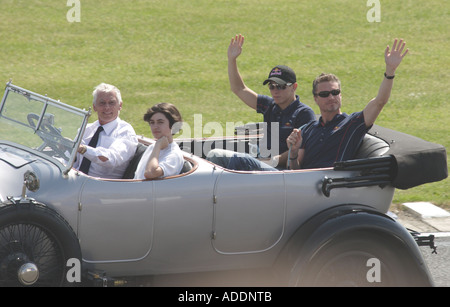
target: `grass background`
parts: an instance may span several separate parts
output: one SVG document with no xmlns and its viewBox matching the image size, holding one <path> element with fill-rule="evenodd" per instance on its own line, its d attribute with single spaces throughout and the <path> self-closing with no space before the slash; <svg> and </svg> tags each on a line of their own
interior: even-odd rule
<svg viewBox="0 0 450 307">
<path fill-rule="evenodd" d="M 316 1 L 294 0 L 275 1 L 267 0 L 81 0 L 81 22 L 68 22 L 66 16 L 70 8 L 65 0 L 0 0 L 0 81 L 7 82 L 11 77 L 14 84 L 82 108 L 91 107 L 93 87 L 101 82 L 114 83 L 122 92 L 124 107 L 120 117 L 132 124 L 138 134 L 151 137 L 150 130 L 141 117 L 147 108 L 158 102 L 171 102 L 178 106 L 186 122 L 193 128 L 194 114 L 202 114 L 203 126 L 208 122 L 220 122 L 224 128 L 227 122 L 248 122 L 261 121 L 262 117 L 239 101 L 229 90 L 226 51 L 231 37 L 240 32 L 246 36 L 243 54 L 239 58 L 239 68 L 248 86 L 260 94 L 271 94 L 262 84 L 271 68 L 278 64 L 288 65 L 297 72 L 299 87 L 296 94 L 318 114 L 311 92 L 311 82 L 320 72 L 333 72 L 342 80 L 343 111 L 349 113 L 363 109 L 367 102 L 376 95 L 384 72 L 383 49 L 397 37 L 406 39 L 410 51 L 399 68 L 390 101 L 377 120 L 377 124 L 417 136 L 450 148 L 448 113 L 450 51 L 449 17 L 450 3 L 439 0 L 381 1 L 381 22 L 369 23 L 366 16 L 370 8 L 366 0 Z M 396 191 L 394 202 L 429 201 L 450 209 L 450 179 L 428 184 L 405 191 Z"/>
</svg>

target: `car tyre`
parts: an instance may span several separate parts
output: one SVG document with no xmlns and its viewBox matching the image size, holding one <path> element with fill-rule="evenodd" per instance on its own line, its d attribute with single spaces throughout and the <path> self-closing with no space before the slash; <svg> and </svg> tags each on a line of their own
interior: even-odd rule
<svg viewBox="0 0 450 307">
<path fill-rule="evenodd" d="M 72 268 L 67 266 L 68 260 L 75 257 L 81 264 L 81 252 L 78 240 L 69 224 L 55 211 L 41 204 L 34 202 L 26 203 L 9 204 L 0 207 L 0 286 L 78 286 L 78 282 L 68 282 L 67 277 L 68 270 Z"/>
<path fill-rule="evenodd" d="M 292 267 L 289 285 L 294 286 L 401 286 L 422 286 L 420 275 L 414 262 L 406 248 L 392 237 L 388 235 L 367 230 L 358 230 L 353 232 L 348 232 L 332 238 L 321 245 L 306 258 L 299 261 Z"/>
</svg>

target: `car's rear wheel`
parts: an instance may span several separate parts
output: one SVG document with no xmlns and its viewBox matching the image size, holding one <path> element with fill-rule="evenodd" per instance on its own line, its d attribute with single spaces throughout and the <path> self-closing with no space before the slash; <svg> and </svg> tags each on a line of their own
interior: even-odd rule
<svg viewBox="0 0 450 307">
<path fill-rule="evenodd" d="M 392 238 L 384 234 L 361 230 L 343 234 L 333 238 L 321 246 L 310 255 L 306 261 L 302 261 L 301 267 L 294 267 L 291 273 L 290 284 L 294 286 L 411 286 L 420 284 L 420 279 L 416 278 L 415 266 L 406 249 Z"/>
<path fill-rule="evenodd" d="M 0 207 L 0 286 L 68 286 L 77 284 L 68 281 L 66 277 L 68 269 L 67 262 L 70 258 L 75 258 L 81 261 L 80 247 L 77 238 L 69 225 L 59 214 L 47 207 L 37 203 L 31 202 L 27 203 L 12 204 Z"/>
</svg>

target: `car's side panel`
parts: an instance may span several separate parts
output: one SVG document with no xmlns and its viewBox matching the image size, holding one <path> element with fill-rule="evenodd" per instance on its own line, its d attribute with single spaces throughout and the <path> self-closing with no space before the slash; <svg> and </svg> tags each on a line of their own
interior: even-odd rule
<svg viewBox="0 0 450 307">
<path fill-rule="evenodd" d="M 353 188 L 336 188 L 331 191 L 330 197 L 327 197 L 323 194 L 321 189 L 324 178 L 329 177 L 337 178 L 344 177 L 350 177 L 359 173 L 335 171 L 331 169 L 317 169 L 315 170 L 289 171 L 285 172 L 287 207 L 287 227 L 286 231 L 288 236 L 299 226 L 303 224 L 308 218 L 322 211 L 334 206 L 347 203 L 362 204 L 370 207 L 382 213 L 386 213 L 391 203 L 394 193 L 394 189 L 391 185 L 382 187 L 376 186 Z"/>
<path fill-rule="evenodd" d="M 82 250 L 83 260 L 87 262 L 138 261 L 146 257 L 152 248 L 154 217 L 154 194 L 152 181 L 121 181 L 99 180 L 89 178 L 86 182 L 82 190 L 80 198 L 81 202 L 81 210 L 79 222 L 79 237 Z"/>
<path fill-rule="evenodd" d="M 164 273 L 197 270 L 217 265 L 217 253 L 212 249 L 211 241 L 213 210 L 213 190 L 215 181 L 218 175 L 223 170 L 213 170 L 213 166 L 202 164 L 194 173 L 180 177 L 154 181 L 155 187 L 155 233 L 154 248 L 142 267 L 155 273 Z"/>
<path fill-rule="evenodd" d="M 285 199 L 284 176 L 283 172 L 266 172 L 255 174 L 244 172 L 236 172 L 224 171 L 217 180 L 214 196 L 213 246 L 217 252 L 227 254 L 261 252 L 268 249 L 278 242 L 282 235 L 284 229 L 286 204 Z"/>
<path fill-rule="evenodd" d="M 153 234 L 151 250 L 146 257 L 137 261 L 106 261 L 94 263 L 88 263 L 91 269 L 106 271 L 111 276 L 167 274 L 185 272 L 202 272 L 214 270 L 235 269 L 268 266 L 274 261 L 281 246 L 277 249 L 271 248 L 264 252 L 251 250 L 246 253 L 235 253 L 231 258 L 229 254 L 220 253 L 213 247 L 214 241 L 214 194 L 218 191 L 215 187 L 222 173 L 227 171 L 220 168 L 216 168 L 210 163 L 200 161 L 199 166 L 194 172 L 184 176 L 151 181 L 154 185 L 152 203 L 154 210 L 152 230 Z M 260 232 L 258 228 L 252 227 L 253 235 L 260 242 L 265 241 L 267 232 Z M 270 235 L 271 242 L 264 246 L 270 246 L 280 235 L 282 224 L 281 218 L 277 221 L 276 237 Z M 254 191 L 250 192 L 255 198 L 252 208 L 255 213 L 261 207 L 261 198 L 255 196 Z M 86 225 L 86 216 L 93 214 L 83 206 L 80 229 Z M 241 229 L 248 226 L 239 223 L 248 223 L 246 218 L 230 224 Z M 101 252 L 94 244 L 101 239 L 89 238 L 91 241 L 88 252 L 95 248 L 97 253 Z M 248 235 L 243 234 L 242 238 L 234 238 L 238 245 L 243 247 L 243 242 L 247 242 Z M 251 180 L 256 175 L 246 174 L 239 174 L 239 179 Z M 240 206 L 237 206 L 229 213 L 237 217 L 241 214 Z M 273 214 L 280 215 L 276 210 L 284 210 L 271 201 Z M 129 242 L 123 242 L 128 239 L 121 236 L 119 245 L 123 248 L 128 247 Z M 218 204 L 226 189 L 219 188 L 218 199 Z M 240 185 L 233 184 L 233 193 L 240 191 L 242 184 Z M 137 193 L 139 188 L 128 189 L 127 193 Z M 136 217 L 142 212 L 134 209 L 132 215 Z M 85 236 L 96 232 L 92 229 L 85 232 Z M 266 172 L 263 176 L 270 182 L 270 178 Z M 281 171 L 277 176 L 281 179 L 283 175 Z M 96 227 L 94 221 L 88 227 Z M 82 249 L 86 242 L 82 237 Z M 123 251 L 110 251 L 109 254 L 115 253 Z M 250 217 L 253 223 L 257 219 Z M 87 200 L 84 193 L 84 203 Z M 110 218 L 116 219 L 119 215 Z M 267 227 L 273 229 L 273 225 Z"/>
<path fill-rule="evenodd" d="M 127 275 L 134 271 L 138 275 L 145 275 L 162 274 L 211 270 L 223 265 L 220 254 L 213 250 L 211 243 L 213 212 L 213 192 L 216 178 L 223 170 L 214 168 L 212 164 L 202 162 L 194 172 L 184 175 L 160 180 L 146 181 L 153 184 L 152 206 L 154 207 L 152 229 L 153 235 L 151 251 L 146 257 L 135 262 L 129 261 L 103 262 L 95 263 L 94 269 L 106 271 L 111 276 Z M 136 217 L 140 213 L 133 210 L 132 214 Z M 229 258 L 225 260 L 238 261 L 240 259 Z M 133 191 L 138 193 L 138 188 Z M 133 184 L 133 180 L 128 182 Z"/>
</svg>

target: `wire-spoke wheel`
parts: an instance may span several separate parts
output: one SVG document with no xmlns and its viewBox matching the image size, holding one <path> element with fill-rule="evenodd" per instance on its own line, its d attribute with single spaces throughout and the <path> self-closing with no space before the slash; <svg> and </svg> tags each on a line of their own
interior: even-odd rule
<svg viewBox="0 0 450 307">
<path fill-rule="evenodd" d="M 0 286 L 57 286 L 72 285 L 66 281 L 67 268 L 66 264 L 68 259 L 77 257 L 81 260 L 79 244 L 70 226 L 54 211 L 42 205 L 33 203 L 10 205 L 0 208 Z"/>
</svg>

